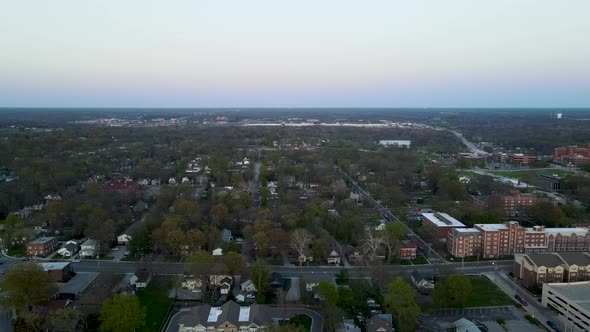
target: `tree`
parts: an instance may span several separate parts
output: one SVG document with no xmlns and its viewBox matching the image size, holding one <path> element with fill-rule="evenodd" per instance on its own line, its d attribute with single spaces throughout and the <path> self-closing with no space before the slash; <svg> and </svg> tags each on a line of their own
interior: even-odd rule
<svg viewBox="0 0 590 332">
<path fill-rule="evenodd" d="M 210 214 L 214 225 L 218 226 L 222 225 L 229 214 L 229 211 L 225 204 L 217 204 L 211 208 Z"/>
<path fill-rule="evenodd" d="M 336 305 L 338 301 L 338 293 L 335 286 L 331 283 L 328 281 L 323 281 L 319 282 L 318 288 L 318 292 L 322 298 L 324 302 L 330 306 L 336 306 Z"/>
<path fill-rule="evenodd" d="M 465 306 L 466 302 L 472 291 L 472 286 L 470 280 L 462 274 L 452 274 L 443 282 L 437 282 L 433 291 L 433 296 L 435 303 L 438 307 L 461 308 Z"/>
<path fill-rule="evenodd" d="M 558 226 L 563 224 L 565 220 L 565 215 L 561 209 L 557 206 L 550 202 L 541 200 L 534 203 L 529 209 L 529 214 L 532 219 L 535 220 L 541 224 L 549 227 L 553 227 Z"/>
<path fill-rule="evenodd" d="M 385 229 L 384 244 L 388 250 L 387 255 L 389 262 L 395 256 L 399 248 L 400 242 L 404 237 L 405 231 L 405 227 L 402 223 L 398 222 L 390 222 L 385 224 Z"/>
<path fill-rule="evenodd" d="M 6 299 L 9 305 L 13 307 L 19 312 L 32 312 L 33 306 L 48 301 L 54 295 L 57 290 L 52 279 L 46 271 L 38 264 L 30 261 L 29 263 L 21 264 L 15 266 L 7 272 L 4 283 L 8 296 Z"/>
<path fill-rule="evenodd" d="M 388 292 L 384 300 L 386 307 L 394 313 L 394 317 L 396 317 L 396 330 L 403 332 L 414 332 L 418 326 L 418 316 L 420 313 L 420 308 L 415 301 L 415 291 L 410 285 L 403 281 L 402 277 L 398 277 L 388 284 Z"/>
<path fill-rule="evenodd" d="M 309 246 L 312 240 L 312 236 L 304 229 L 295 229 L 291 234 L 291 238 L 290 245 L 293 250 L 297 253 L 300 266 L 302 265 L 303 261 L 302 257 L 306 257 Z"/>
<path fill-rule="evenodd" d="M 128 243 L 128 249 L 133 256 L 138 256 L 140 257 L 146 254 L 151 252 L 153 249 L 153 243 L 151 235 L 147 229 L 143 229 L 134 234 L 131 239 Z"/>
<path fill-rule="evenodd" d="M 207 278 L 212 272 L 214 265 L 214 257 L 206 251 L 202 250 L 198 250 L 190 256 L 188 258 L 185 267 L 186 271 L 198 278 L 202 286 L 207 282 Z"/>
<path fill-rule="evenodd" d="M 246 263 L 244 257 L 240 254 L 236 252 L 229 252 L 222 257 L 223 263 L 228 274 L 233 275 L 239 275 L 243 274 L 246 270 Z"/>
<path fill-rule="evenodd" d="M 186 234 L 186 244 L 188 245 L 189 249 L 190 252 L 194 252 L 194 251 L 202 249 L 206 244 L 206 238 L 203 232 L 202 232 L 198 229 L 190 229 Z"/>
<path fill-rule="evenodd" d="M 101 324 L 100 327 L 101 331 L 108 332 L 131 332 L 145 325 L 146 309 L 141 304 L 138 298 L 134 295 L 127 293 L 119 293 L 104 302 L 101 310 L 100 317 Z"/>
<path fill-rule="evenodd" d="M 252 281 L 257 290 L 257 303 L 265 303 L 265 294 L 270 290 L 270 285 L 268 281 L 270 276 L 270 271 L 266 262 L 262 259 L 258 259 L 250 265 Z"/>
<path fill-rule="evenodd" d="M 346 284 L 350 281 L 349 273 L 348 269 L 342 267 L 338 274 L 336 274 L 336 280 L 339 285 Z"/>
<path fill-rule="evenodd" d="M 85 328 L 85 314 L 81 311 L 77 309 L 66 308 L 57 310 L 46 317 L 46 324 L 49 331 L 63 331 L 64 327 L 76 327 L 81 326 L 83 331 Z"/>
<path fill-rule="evenodd" d="M 68 210 L 67 206 L 64 200 L 53 200 L 48 202 L 45 208 L 45 213 L 47 216 L 48 222 L 52 230 L 59 230 L 63 226 L 66 221 Z"/>
<path fill-rule="evenodd" d="M 369 257 L 368 257 L 371 262 L 375 261 L 384 242 L 383 236 L 377 231 L 372 230 L 368 232 L 365 239 L 364 244 L 367 251 Z"/>
</svg>

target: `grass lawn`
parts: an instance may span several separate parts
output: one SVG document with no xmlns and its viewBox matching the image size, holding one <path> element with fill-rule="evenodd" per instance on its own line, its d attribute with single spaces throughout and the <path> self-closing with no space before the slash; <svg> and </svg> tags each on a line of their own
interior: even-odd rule
<svg viewBox="0 0 590 332">
<path fill-rule="evenodd" d="M 7 250 L 7 254 L 10 256 L 17 257 L 25 257 L 26 255 L 26 248 L 25 246 L 21 246 L 19 247 L 11 248 Z"/>
<path fill-rule="evenodd" d="M 137 296 L 138 296 L 142 305 L 146 307 L 146 322 L 145 326 L 139 329 L 138 332 L 158 331 L 169 310 L 173 300 L 168 297 L 170 289 L 173 287 L 174 280 L 174 276 L 154 276 L 146 289 L 137 292 Z"/>
<path fill-rule="evenodd" d="M 515 301 L 510 297 L 498 288 L 495 284 L 485 277 L 469 277 L 472 287 L 472 292 L 467 302 L 465 307 L 478 307 L 495 306 L 514 305 Z"/>
<path fill-rule="evenodd" d="M 428 264 L 428 263 L 427 259 L 423 256 L 417 256 L 416 259 L 412 260 L 403 260 L 399 263 L 402 265 L 413 265 Z"/>
<path fill-rule="evenodd" d="M 294 316 L 289 320 L 289 324 L 303 327 L 306 331 L 310 331 L 312 322 L 312 318 L 306 315 L 300 314 Z"/>
</svg>

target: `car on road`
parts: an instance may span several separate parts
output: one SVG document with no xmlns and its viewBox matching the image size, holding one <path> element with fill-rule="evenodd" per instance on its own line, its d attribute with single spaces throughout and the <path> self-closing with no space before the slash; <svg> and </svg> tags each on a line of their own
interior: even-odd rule
<svg viewBox="0 0 590 332">
<path fill-rule="evenodd" d="M 528 305 L 527 301 L 519 295 L 517 294 L 515 294 L 515 298 L 521 305 L 526 306 Z"/>
<path fill-rule="evenodd" d="M 23 262 L 27 262 L 30 261 L 30 258 L 26 257 L 22 259 Z"/>
<path fill-rule="evenodd" d="M 547 320 L 547 325 L 553 329 L 553 330 L 560 331 L 560 330 L 555 322 L 549 320 L 548 322 Z"/>
<path fill-rule="evenodd" d="M 114 247 L 113 249 L 112 247 L 112 251 L 117 251 L 120 249 L 118 247 Z"/>
</svg>

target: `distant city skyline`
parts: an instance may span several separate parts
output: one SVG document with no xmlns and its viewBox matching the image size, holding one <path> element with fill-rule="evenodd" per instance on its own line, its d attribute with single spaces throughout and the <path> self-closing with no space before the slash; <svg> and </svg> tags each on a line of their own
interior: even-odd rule
<svg viewBox="0 0 590 332">
<path fill-rule="evenodd" d="M 133 1 L 83 1 L 65 0 L 30 2 L 0 0 L 0 107 L 362 107 L 428 108 L 443 107 L 528 107 L 561 108 L 590 106 L 590 19 L 590 2 L 583 0 L 562 2 L 545 0 L 499 1 L 406 1 L 300 0 L 202 1 L 184 0 L 171 2 Z"/>
</svg>

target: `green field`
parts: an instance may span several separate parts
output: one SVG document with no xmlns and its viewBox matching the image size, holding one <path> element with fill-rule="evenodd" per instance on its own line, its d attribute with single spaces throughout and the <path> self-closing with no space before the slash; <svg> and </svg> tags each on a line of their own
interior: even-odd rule
<svg viewBox="0 0 590 332">
<path fill-rule="evenodd" d="M 304 331 L 309 331 L 311 330 L 312 320 L 309 316 L 301 314 L 299 314 L 294 316 L 289 320 L 289 324 L 302 327 L 306 330 Z"/>
<path fill-rule="evenodd" d="M 415 265 L 428 264 L 428 263 L 427 259 L 423 256 L 417 256 L 416 259 L 409 261 L 411 260 L 401 260 L 400 264 L 403 265 Z"/>
<path fill-rule="evenodd" d="M 162 322 L 165 318 L 169 310 L 173 300 L 168 297 L 170 289 L 173 287 L 174 277 L 168 276 L 154 276 L 146 289 L 137 292 L 137 296 L 138 296 L 142 305 L 146 307 L 146 325 L 138 330 L 140 332 L 147 332 L 158 331 Z"/>
<path fill-rule="evenodd" d="M 485 277 L 468 277 L 472 285 L 472 292 L 466 303 L 465 307 L 476 307 L 497 306 L 514 305 L 515 301 L 509 296 L 499 289 L 495 284 Z"/>
</svg>

